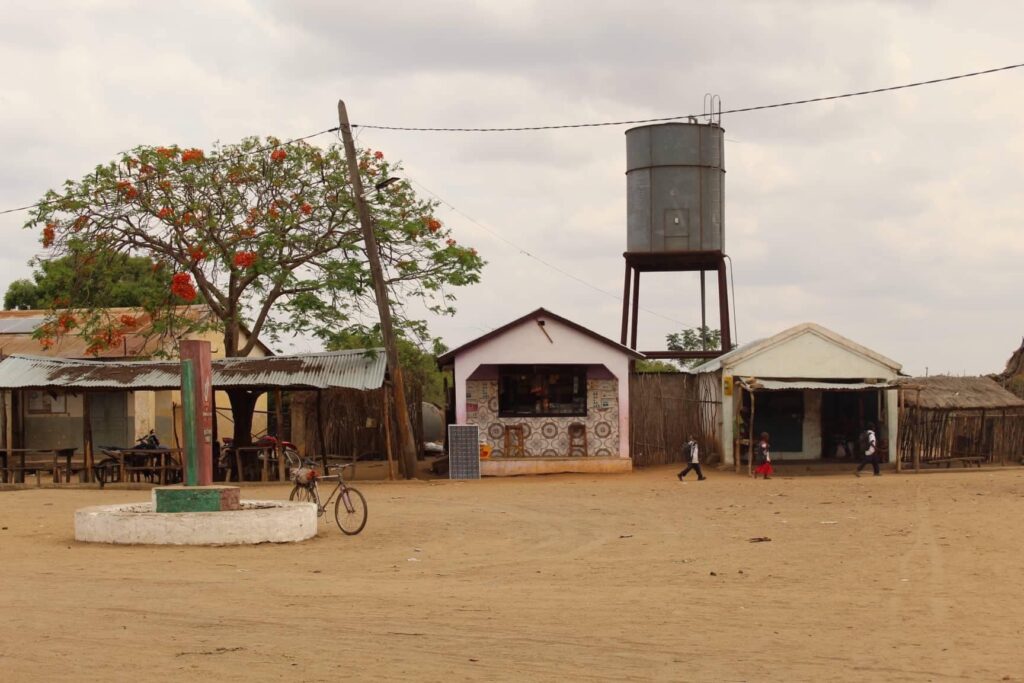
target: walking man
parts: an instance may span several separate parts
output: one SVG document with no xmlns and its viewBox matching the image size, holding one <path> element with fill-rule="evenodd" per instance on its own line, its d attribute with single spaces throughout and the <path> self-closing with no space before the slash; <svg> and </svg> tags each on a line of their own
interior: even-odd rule
<svg viewBox="0 0 1024 683">
<path fill-rule="evenodd" d="M 692 470 L 696 471 L 698 477 L 698 481 L 702 481 L 706 479 L 702 472 L 701 466 L 699 462 L 699 447 L 694 437 L 690 434 L 688 442 L 684 446 L 684 455 L 689 457 L 687 467 L 676 476 L 681 481 Z"/>
<path fill-rule="evenodd" d="M 877 452 L 877 440 L 873 423 L 868 423 L 865 430 L 861 434 L 859 440 L 859 445 L 862 455 L 861 461 L 855 473 L 859 478 L 861 470 L 870 463 L 873 469 L 874 476 L 880 476 L 879 462 Z"/>
</svg>

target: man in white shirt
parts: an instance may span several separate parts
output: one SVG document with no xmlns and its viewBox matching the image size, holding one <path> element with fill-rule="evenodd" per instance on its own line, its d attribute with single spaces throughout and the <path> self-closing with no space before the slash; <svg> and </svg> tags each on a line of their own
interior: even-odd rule
<svg viewBox="0 0 1024 683">
<path fill-rule="evenodd" d="M 702 481 L 706 479 L 702 472 L 701 466 L 699 462 L 699 447 L 694 437 L 690 434 L 688 442 L 684 445 L 683 450 L 688 462 L 687 467 L 676 476 L 681 481 L 692 470 L 696 471 L 698 477 L 698 481 Z"/>
<path fill-rule="evenodd" d="M 865 431 L 861 434 L 860 441 L 860 445 L 862 452 L 862 458 L 855 473 L 859 478 L 862 469 L 869 463 L 872 465 L 874 476 L 880 476 L 879 463 L 877 449 L 877 441 L 873 423 L 867 423 Z"/>
</svg>

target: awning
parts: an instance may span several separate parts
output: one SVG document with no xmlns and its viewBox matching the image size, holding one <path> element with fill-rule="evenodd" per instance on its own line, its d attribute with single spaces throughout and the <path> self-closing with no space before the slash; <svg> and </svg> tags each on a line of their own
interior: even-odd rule
<svg viewBox="0 0 1024 683">
<path fill-rule="evenodd" d="M 742 377 L 737 380 L 745 387 L 754 391 L 810 390 L 833 391 L 848 391 L 877 390 L 897 387 L 896 381 L 880 381 L 872 383 L 860 382 L 841 382 L 797 379 L 795 380 L 763 379 L 751 377 Z"/>
<path fill-rule="evenodd" d="M 235 388 L 258 389 L 320 389 L 343 388 L 367 390 L 379 389 L 385 380 L 386 357 L 383 349 L 353 350 L 268 357 L 216 359 L 212 361 L 212 385 L 218 389 Z M 79 360 L 14 355 L 0 361 L 0 389 L 121 390 L 173 390 L 181 387 L 181 361 L 125 361 Z"/>
</svg>

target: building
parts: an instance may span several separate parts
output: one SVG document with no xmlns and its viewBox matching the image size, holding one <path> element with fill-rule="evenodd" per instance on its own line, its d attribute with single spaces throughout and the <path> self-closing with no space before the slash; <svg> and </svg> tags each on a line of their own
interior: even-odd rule
<svg viewBox="0 0 1024 683">
<path fill-rule="evenodd" d="M 960 463 L 964 465 L 988 463 L 1000 464 L 1019 463 L 1024 457 L 1024 401 L 988 377 L 931 376 L 907 378 L 900 381 L 901 400 L 899 449 L 902 467 L 920 469 L 922 464 L 931 465 Z"/>
<path fill-rule="evenodd" d="M 7 427 L 3 443 L 25 448 L 81 448 L 83 444 L 82 422 L 87 399 L 94 444 L 128 446 L 153 429 L 164 442 L 172 443 L 175 422 L 181 403 L 179 391 L 111 391 L 86 394 L 73 391 L 28 389 L 12 392 L 2 400 Z M 148 314 L 136 309 L 112 308 L 103 310 L 105 315 L 120 326 L 124 334 L 117 343 L 101 349 L 90 349 L 86 339 L 72 332 L 62 335 L 50 346 L 45 346 L 33 335 L 51 312 L 40 310 L 0 311 L 0 357 L 15 355 L 84 360 L 123 361 L 175 355 L 178 337 L 155 330 Z M 232 434 L 230 405 L 225 392 L 217 392 L 218 432 L 223 436 Z M 211 341 L 213 358 L 224 358 L 222 334 L 214 329 L 184 337 Z M 178 313 L 200 323 L 216 322 L 206 305 L 181 306 Z M 254 432 L 266 431 L 266 396 L 260 398 L 253 424 Z M 265 345 L 257 344 L 252 357 L 273 355 Z"/>
<path fill-rule="evenodd" d="M 880 354 L 819 325 L 805 322 L 772 336 L 736 348 L 694 370 L 711 395 L 720 401 L 718 440 L 724 463 L 738 466 L 741 461 L 748 462 L 749 439 L 767 431 L 771 436 L 773 459 L 784 461 L 810 461 L 857 457 L 853 451 L 859 433 L 869 421 L 876 425 L 882 452 L 889 462 L 896 462 L 896 449 L 888 446 L 898 442 L 898 398 L 895 386 L 902 365 Z"/>
<path fill-rule="evenodd" d="M 454 370 L 454 422 L 479 426 L 481 442 L 491 448 L 490 457 L 481 462 L 482 475 L 505 475 L 568 472 L 620 472 L 632 469 L 629 454 L 629 363 L 642 355 L 563 317 L 540 308 L 444 354 L 438 360 L 439 365 Z"/>
</svg>

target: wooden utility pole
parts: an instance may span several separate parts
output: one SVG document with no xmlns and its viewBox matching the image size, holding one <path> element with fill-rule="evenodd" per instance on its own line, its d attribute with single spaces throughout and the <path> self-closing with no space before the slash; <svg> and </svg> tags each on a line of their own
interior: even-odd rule
<svg viewBox="0 0 1024 683">
<path fill-rule="evenodd" d="M 380 319 L 382 339 L 385 347 L 394 395 L 395 424 L 398 434 L 398 452 L 405 478 L 414 478 L 416 473 L 417 451 L 413 436 L 411 422 L 405 395 L 404 382 L 398 357 L 397 342 L 394 334 L 388 290 L 380 260 L 378 246 L 359 171 L 355 145 L 344 101 L 339 100 L 338 107 L 340 130 L 343 139 L 353 194 L 363 232 L 366 252 L 371 272 Z"/>
</svg>

